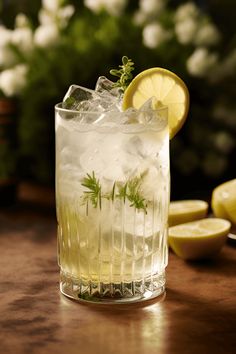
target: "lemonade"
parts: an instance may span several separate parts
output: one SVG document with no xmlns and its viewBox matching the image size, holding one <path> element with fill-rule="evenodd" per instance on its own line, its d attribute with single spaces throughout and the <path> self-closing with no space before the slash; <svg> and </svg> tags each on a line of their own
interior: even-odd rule
<svg viewBox="0 0 236 354">
<path fill-rule="evenodd" d="M 63 116 L 64 110 L 57 108 L 57 126 L 56 135 L 57 145 L 57 204 L 60 265 L 62 273 L 62 282 L 67 283 L 71 277 L 79 287 L 79 296 L 98 294 L 122 297 L 141 296 L 145 289 L 150 292 L 154 290 L 161 291 L 164 284 L 164 271 L 167 264 L 167 221 L 169 197 L 169 140 L 167 119 L 160 118 L 156 112 L 154 122 L 146 125 L 140 124 L 114 125 L 110 126 L 107 122 L 111 113 L 107 112 L 102 125 L 80 124 L 76 120 L 76 113 L 74 118 L 67 120 Z M 94 200 L 87 198 L 89 190 L 86 186 L 86 182 L 92 186 L 98 184 L 99 195 L 94 194 Z M 124 112 L 120 112 L 120 119 L 125 116 Z M 147 112 L 149 116 L 154 113 Z"/>
<path fill-rule="evenodd" d="M 167 227 L 168 223 L 169 189 L 169 140 L 168 107 L 160 103 L 159 98 L 152 95 L 139 105 L 124 108 L 123 104 L 132 93 L 132 86 L 127 94 L 120 91 L 107 79 L 102 77 L 98 80 L 95 91 L 74 85 L 70 87 L 62 103 L 56 106 L 56 190 L 58 233 L 58 252 L 61 275 L 60 287 L 63 294 L 76 299 L 109 303 L 139 301 L 154 297 L 162 293 L 165 288 L 165 270 L 168 260 Z M 125 59 L 121 71 L 130 73 L 130 63 Z"/>
</svg>

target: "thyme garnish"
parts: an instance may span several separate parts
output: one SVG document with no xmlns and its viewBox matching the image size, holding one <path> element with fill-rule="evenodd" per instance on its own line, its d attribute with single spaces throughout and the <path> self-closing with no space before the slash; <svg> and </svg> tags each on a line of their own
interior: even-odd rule
<svg viewBox="0 0 236 354">
<path fill-rule="evenodd" d="M 119 65 L 119 69 L 112 69 L 110 70 L 110 74 L 119 78 L 114 84 L 114 87 L 118 87 L 119 88 L 124 92 L 128 86 L 130 82 L 131 82 L 133 77 L 132 72 L 134 69 L 134 64 L 131 59 L 130 60 L 127 56 L 123 56 L 122 59 L 122 65 Z"/>
</svg>

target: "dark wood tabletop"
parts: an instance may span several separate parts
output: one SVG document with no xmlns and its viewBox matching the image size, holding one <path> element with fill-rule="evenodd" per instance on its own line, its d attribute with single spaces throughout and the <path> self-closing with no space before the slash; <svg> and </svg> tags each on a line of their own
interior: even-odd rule
<svg viewBox="0 0 236 354">
<path fill-rule="evenodd" d="M 125 305 L 99 305 L 79 303 L 68 299 L 59 293 L 59 269 L 57 265 L 56 244 L 56 224 L 53 191 L 22 185 L 20 191 L 20 199 L 15 206 L 0 209 L 0 268 L 0 354 L 36 354 L 40 353 L 59 354 L 152 354 L 156 353 L 167 354 L 192 354 L 219 353 L 230 354 L 236 352 L 236 249 L 234 245 L 226 244 L 216 259 L 209 261 L 185 262 L 170 252 L 169 263 L 167 270 L 167 287 L 165 295 L 147 302 Z"/>
</svg>

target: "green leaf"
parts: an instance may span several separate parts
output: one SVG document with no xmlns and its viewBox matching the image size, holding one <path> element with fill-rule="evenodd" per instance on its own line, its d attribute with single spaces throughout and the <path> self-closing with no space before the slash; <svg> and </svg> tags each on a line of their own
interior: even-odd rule
<svg viewBox="0 0 236 354">
<path fill-rule="evenodd" d="M 114 87 L 120 87 L 123 92 L 125 91 L 129 84 L 132 80 L 133 77 L 132 72 L 134 69 L 134 64 L 131 59 L 130 60 L 127 56 L 123 56 L 122 59 L 122 65 L 118 65 L 120 69 L 112 69 L 110 70 L 110 74 L 114 76 L 119 77 L 119 81 L 118 79 L 117 82 L 114 83 Z"/>
<path fill-rule="evenodd" d="M 68 109 L 69 109 L 74 105 L 76 101 L 74 97 L 68 97 L 63 103 L 63 108 Z"/>
</svg>

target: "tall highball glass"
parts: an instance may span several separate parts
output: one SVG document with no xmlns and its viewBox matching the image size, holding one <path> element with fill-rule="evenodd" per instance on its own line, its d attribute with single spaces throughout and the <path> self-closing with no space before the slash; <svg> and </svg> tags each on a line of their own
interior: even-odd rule
<svg viewBox="0 0 236 354">
<path fill-rule="evenodd" d="M 62 108 L 62 103 L 55 106 L 56 124 L 56 196 L 58 231 L 58 257 L 60 269 L 60 289 L 63 294 L 77 300 L 105 303 L 127 303 L 141 301 L 155 297 L 163 293 L 165 288 L 165 270 L 168 260 L 167 234 L 169 195 L 169 151 L 168 112 L 166 107 L 155 110 L 149 109 L 135 112 L 127 117 L 127 112 L 119 112 L 119 117 L 113 117 L 111 112 L 104 112 L 100 120 L 101 113 L 74 111 Z"/>
</svg>

